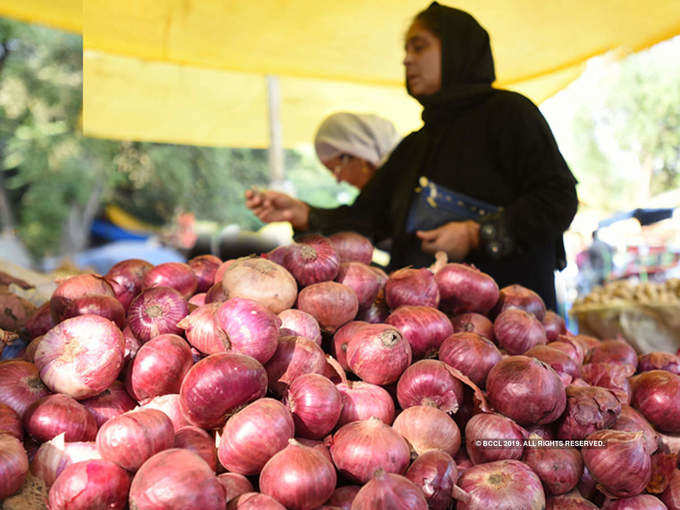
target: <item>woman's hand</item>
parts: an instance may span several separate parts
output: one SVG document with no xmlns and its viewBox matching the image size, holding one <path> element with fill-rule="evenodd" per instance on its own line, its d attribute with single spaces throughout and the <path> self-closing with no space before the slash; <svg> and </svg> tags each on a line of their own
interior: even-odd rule
<svg viewBox="0 0 680 510">
<path fill-rule="evenodd" d="M 417 237 L 422 240 L 421 249 L 427 253 L 435 253 L 440 250 L 447 253 L 451 261 L 462 261 L 468 254 L 472 250 L 477 248 L 479 244 L 479 224 L 471 220 L 462 222 L 451 222 L 432 230 L 416 232 Z"/>
<path fill-rule="evenodd" d="M 262 221 L 266 223 L 281 221 L 289 221 L 296 230 L 308 230 L 309 206 L 303 202 L 283 193 L 270 190 L 261 191 L 250 189 L 245 192 L 246 206 Z"/>
</svg>

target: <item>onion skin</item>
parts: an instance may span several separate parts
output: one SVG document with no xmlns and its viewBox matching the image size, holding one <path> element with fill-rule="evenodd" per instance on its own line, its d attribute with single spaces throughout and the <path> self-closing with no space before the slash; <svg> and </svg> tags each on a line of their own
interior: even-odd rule
<svg viewBox="0 0 680 510">
<path fill-rule="evenodd" d="M 190 259 L 187 263 L 194 273 L 197 279 L 197 283 L 196 292 L 199 293 L 205 292 L 214 284 L 215 276 L 218 268 L 222 265 L 222 261 L 216 256 L 209 254 L 204 254 Z"/>
<path fill-rule="evenodd" d="M 421 489 L 406 477 L 396 474 L 379 471 L 374 478 L 361 488 L 357 494 L 352 504 L 352 510 L 428 510 L 428 504 Z"/>
<path fill-rule="evenodd" d="M 441 299 L 441 307 L 451 313 L 456 314 L 471 312 L 482 314 L 487 314 L 495 305 L 499 297 L 499 287 L 491 276 L 469 265 L 456 263 L 449 263 L 436 272 L 435 279 L 437 283 Z"/>
<path fill-rule="evenodd" d="M 584 363 L 585 354 L 582 345 L 578 342 L 572 340 L 568 337 L 561 335 L 560 340 L 547 344 L 552 348 L 557 349 L 568 355 L 579 367 Z"/>
<path fill-rule="evenodd" d="M 388 392 L 382 387 L 372 384 L 359 381 L 346 381 L 336 385 L 341 395 L 343 404 L 342 411 L 338 422 L 338 426 L 342 426 L 352 422 L 366 420 L 372 417 L 377 418 L 388 425 L 392 425 L 395 415 L 395 408 L 394 401 Z"/>
<path fill-rule="evenodd" d="M 43 398 L 31 405 L 24 415 L 23 423 L 26 430 L 31 436 L 41 442 L 48 441 L 60 434 L 65 432 L 65 440 L 69 442 L 78 441 L 93 441 L 97 433 L 97 426 L 95 418 L 84 406 L 67 395 L 61 394 L 54 394 Z"/>
<path fill-rule="evenodd" d="M 302 445 L 293 439 L 288 446 L 273 456 L 265 465 L 260 473 L 259 484 L 262 493 L 271 496 L 290 510 L 311 510 L 327 501 L 334 491 L 337 481 L 336 471 L 332 463 L 321 453 L 313 448 Z M 285 472 L 285 476 L 280 475 Z"/>
<path fill-rule="evenodd" d="M 516 308 L 508 308 L 499 314 L 494 323 L 494 335 L 497 344 L 510 354 L 516 355 L 523 354 L 537 345 L 546 344 L 547 340 L 543 326 L 535 317 L 523 310 Z"/>
<path fill-rule="evenodd" d="M 503 460 L 489 463 L 477 465 L 466 470 L 459 479 L 458 483 L 461 489 L 468 493 L 469 501 L 458 501 L 456 510 L 488 510 L 492 508 L 496 510 L 541 510 L 545 508 L 545 496 L 539 477 L 525 464 L 516 460 Z"/>
<path fill-rule="evenodd" d="M 276 314 L 286 309 L 292 308 L 297 296 L 297 284 L 294 278 L 283 266 L 262 258 L 241 258 L 234 261 L 226 267 L 222 279 L 222 286 L 228 298 L 241 297 L 259 302 Z"/>
<path fill-rule="evenodd" d="M 204 430 L 194 426 L 186 426 L 175 432 L 174 443 L 174 448 L 183 448 L 192 451 L 201 457 L 210 467 L 213 471 L 217 471 L 217 453 L 214 441 L 208 433 Z"/>
<path fill-rule="evenodd" d="M 105 318 L 115 323 L 120 329 L 124 329 L 125 325 L 125 310 L 119 300 L 114 297 L 101 295 L 95 296 L 84 296 L 73 301 L 70 306 L 63 310 L 61 314 L 61 321 L 82 315 L 97 315 Z"/>
<path fill-rule="evenodd" d="M 63 470 L 74 463 L 88 460 L 101 459 L 101 456 L 94 442 L 73 442 L 65 443 L 63 434 L 51 440 L 42 444 L 31 461 L 30 470 L 33 475 L 43 480 L 48 487 L 52 485 Z"/>
<path fill-rule="evenodd" d="M 70 277 L 60 283 L 53 293 L 50 299 L 50 310 L 55 324 L 67 318 L 63 315 L 73 308 L 78 299 L 89 296 L 107 296 L 116 298 L 114 291 L 110 284 L 102 277 L 92 274 L 82 274 Z"/>
<path fill-rule="evenodd" d="M 174 429 L 170 420 L 163 412 L 152 409 L 138 409 L 111 419 L 102 426 L 96 436 L 97 447 L 103 458 L 111 461 L 129 471 L 136 471 L 149 458 L 159 452 L 172 447 L 174 442 Z"/>
<path fill-rule="evenodd" d="M 608 429 L 614 425 L 621 411 L 621 405 L 619 401 L 611 391 L 604 388 L 592 386 L 579 386 L 571 385 L 566 388 L 567 402 L 566 409 L 560 421 L 557 434 L 561 440 L 581 440 L 593 432 L 604 429 Z"/>
<path fill-rule="evenodd" d="M 605 340 L 591 350 L 587 360 L 588 363 L 596 363 L 600 362 L 629 364 L 636 369 L 638 362 L 638 356 L 634 349 L 626 342 L 622 340 Z"/>
<path fill-rule="evenodd" d="M 407 268 L 403 268 L 392 273 L 385 285 L 384 294 L 387 305 L 392 311 L 403 305 L 426 306 L 434 308 L 438 307 L 440 299 L 439 289 L 434 275 L 429 269 L 423 268 L 419 269 Z"/>
<path fill-rule="evenodd" d="M 664 504 L 668 507 L 668 510 L 680 510 L 680 471 L 676 468 L 670 478 L 669 485 L 660 496 L 660 498 Z"/>
<path fill-rule="evenodd" d="M 156 409 L 165 413 L 170 419 L 173 425 L 175 432 L 186 426 L 191 425 L 181 411 L 180 398 L 180 394 L 169 394 L 153 398 L 141 406 L 143 408 L 152 409 Z"/>
<path fill-rule="evenodd" d="M 456 422 L 444 412 L 434 407 L 428 406 L 413 406 L 404 410 L 396 417 L 392 426 L 394 430 L 406 439 L 414 452 L 419 455 L 431 449 L 439 449 L 454 457 L 461 445 L 461 434 Z"/>
<path fill-rule="evenodd" d="M 375 324 L 380 323 L 384 323 L 390 313 L 390 311 L 385 302 L 384 297 L 379 296 L 370 306 L 363 310 L 359 310 L 355 320 L 357 320 Z"/>
<path fill-rule="evenodd" d="M 560 335 L 566 334 L 567 330 L 565 320 L 558 314 L 551 310 L 547 310 L 542 321 L 548 342 L 556 341 Z"/>
<path fill-rule="evenodd" d="M 284 267 L 292 274 L 301 287 L 305 287 L 317 283 L 334 280 L 338 273 L 341 262 L 329 239 L 317 234 L 312 234 L 305 236 L 296 243 L 290 246 L 285 255 L 283 262 Z"/>
<path fill-rule="evenodd" d="M 196 454 L 188 450 L 172 448 L 156 454 L 145 462 L 134 476 L 130 487 L 129 500 L 130 508 L 136 510 L 179 510 L 190 509 L 213 510 L 225 510 L 225 491 L 210 467 Z"/>
<path fill-rule="evenodd" d="M 278 395 L 283 395 L 296 378 L 302 375 L 310 373 L 322 374 L 326 366 L 325 355 L 319 346 L 311 340 L 303 337 L 289 336 L 280 338 L 276 351 L 265 367 L 269 383 L 269 388 Z"/>
<path fill-rule="evenodd" d="M 487 339 L 492 340 L 494 339 L 493 326 L 493 322 L 483 315 L 477 313 L 469 312 L 450 317 L 451 322 L 454 329 L 454 333 L 460 333 L 464 332 L 471 333 L 475 333 Z"/>
<path fill-rule="evenodd" d="M 621 412 L 611 429 L 630 432 L 635 432 L 639 431 L 643 432 L 643 438 L 645 445 L 645 449 L 650 455 L 656 451 L 658 447 L 659 436 L 648 421 L 637 411 L 628 405 L 621 405 Z"/>
<path fill-rule="evenodd" d="M 22 418 L 29 406 L 41 398 L 50 394 L 50 392 L 40 379 L 38 371 L 34 364 L 26 361 L 18 360 L 4 361 L 0 363 L 0 402 L 10 407 Z"/>
<path fill-rule="evenodd" d="M 356 337 L 356 334 L 361 328 L 370 323 L 363 321 L 350 321 L 338 329 L 333 335 L 334 351 L 335 358 L 344 370 L 349 370 L 347 363 L 346 353 L 349 342 Z"/>
<path fill-rule="evenodd" d="M 549 497 L 547 500 L 546 510 L 597 510 L 600 508 L 582 497 L 576 490 L 572 492 L 564 495 Z"/>
<path fill-rule="evenodd" d="M 543 321 L 546 310 L 545 305 L 542 299 L 538 294 L 531 290 L 518 284 L 514 284 L 500 289 L 499 298 L 492 312 L 493 316 L 497 316 L 505 310 L 513 307 L 521 309 L 535 316 L 538 321 Z"/>
<path fill-rule="evenodd" d="M 113 265 L 104 277 L 113 289 L 116 297 L 120 302 L 126 311 L 131 302 L 141 291 L 143 287 L 143 283 L 146 273 L 154 267 L 152 263 L 139 259 L 127 259 Z"/>
<path fill-rule="evenodd" d="M 561 380 L 555 371 L 547 365 L 534 358 L 523 356 L 511 356 L 502 360 L 490 370 L 486 382 L 487 396 L 490 404 L 501 413 L 522 425 L 546 424 L 555 421 L 562 413 L 566 406 L 566 394 Z"/>
<path fill-rule="evenodd" d="M 322 342 L 322 337 L 319 325 L 315 318 L 311 315 L 301 310 L 294 309 L 290 309 L 279 312 L 278 316 L 281 321 L 281 335 L 286 336 L 301 336 L 312 340 L 320 346 Z"/>
<path fill-rule="evenodd" d="M 50 329 L 56 325 L 56 323 L 53 319 L 50 310 L 50 302 L 47 301 L 37 309 L 35 313 L 28 319 L 25 325 L 26 333 L 29 339 L 34 339 L 47 333 Z"/>
<path fill-rule="evenodd" d="M 189 312 L 188 304 L 185 298 L 176 290 L 169 287 L 154 287 L 143 291 L 132 301 L 128 309 L 127 318 L 128 324 L 134 336 L 143 343 L 159 335 L 168 333 L 180 335 L 183 329 L 177 325 Z"/>
<path fill-rule="evenodd" d="M 196 292 L 198 284 L 198 279 L 189 265 L 184 263 L 176 262 L 167 262 L 158 265 L 149 270 L 146 274 L 143 281 L 143 288 L 147 289 L 155 287 L 169 287 L 174 289 L 181 293 L 184 298 L 188 299 Z"/>
<path fill-rule="evenodd" d="M 238 497 L 231 501 L 228 506 L 228 510 L 285 510 L 287 509 L 273 498 L 263 494 L 253 492 L 249 492 Z"/>
<path fill-rule="evenodd" d="M 525 448 L 522 460 L 537 474 L 543 483 L 546 494 L 555 495 L 565 494 L 575 488 L 580 480 L 583 473 L 583 461 L 580 451 L 572 447 L 560 448 L 530 447 Z"/>
<path fill-rule="evenodd" d="M 410 344 L 413 358 L 418 359 L 435 355 L 443 341 L 453 333 L 453 328 L 450 321 L 446 315 L 437 309 L 429 307 L 404 305 L 393 311 L 385 322 L 395 327 Z"/>
<path fill-rule="evenodd" d="M 348 485 L 336 488 L 332 495 L 327 502 L 328 505 L 335 506 L 343 510 L 351 510 L 351 505 L 361 487 L 356 485 Z"/>
<path fill-rule="evenodd" d="M 218 449 L 218 456 L 221 464 L 229 471 L 245 475 L 251 475 L 258 474 L 270 458 L 287 446 L 289 439 L 294 438 L 295 426 L 290 412 L 282 403 L 270 398 L 262 398 L 248 405 L 229 419 L 223 428 Z"/>
<path fill-rule="evenodd" d="M 327 281 L 313 284 L 301 290 L 298 296 L 297 308 L 311 314 L 318 322 L 322 330 L 329 333 L 334 333 L 338 328 L 354 319 L 357 315 L 359 302 L 357 296 L 351 288 L 336 282 Z"/>
<path fill-rule="evenodd" d="M 229 351 L 231 346 L 226 334 L 219 325 L 216 318 L 216 313 L 223 303 L 217 302 L 212 302 L 199 307 L 193 311 L 179 322 L 178 326 L 184 329 L 187 340 L 191 345 L 202 353 L 207 354 L 212 354 Z"/>
<path fill-rule="evenodd" d="M 13 436 L 20 440 L 23 438 L 23 429 L 21 419 L 17 413 L 9 406 L 0 403 L 0 434 L 8 434 Z"/>
<path fill-rule="evenodd" d="M 627 364 L 597 362 L 599 363 L 589 363 L 581 367 L 581 375 L 585 381 L 592 385 L 606 388 L 612 391 L 621 402 L 629 404 L 632 397 L 632 391 L 629 379 L 634 374 L 634 367 Z"/>
<path fill-rule="evenodd" d="M 345 262 L 340 265 L 335 281 L 351 288 L 357 296 L 360 310 L 365 310 L 375 301 L 380 291 L 384 286 L 387 280 L 387 276 L 382 271 L 375 268 L 359 262 Z"/>
<path fill-rule="evenodd" d="M 264 396 L 267 388 L 267 373 L 258 361 L 248 356 L 235 353 L 218 353 L 207 357 L 195 364 L 185 376 L 180 389 L 180 403 L 183 414 L 192 424 L 208 429 L 221 427 L 229 416 L 239 407 Z"/>
<path fill-rule="evenodd" d="M 293 243 L 288 245 L 280 246 L 268 252 L 262 254 L 261 256 L 266 259 L 285 267 L 284 262 L 287 255 L 293 246 Z"/>
<path fill-rule="evenodd" d="M 421 489 L 425 497 L 430 510 L 446 510 L 451 506 L 453 489 L 458 477 L 456 464 L 450 455 L 440 450 L 430 450 L 419 456 L 407 470 L 405 477 Z"/>
<path fill-rule="evenodd" d="M 486 379 L 491 368 L 501 361 L 502 355 L 496 346 L 489 340 L 473 332 L 458 332 L 448 337 L 441 344 L 438 355 L 438 359 L 457 369 L 468 377 L 478 386 L 484 388 Z"/>
<path fill-rule="evenodd" d="M 680 376 L 664 370 L 652 370 L 631 378 L 633 393 L 631 405 L 636 409 L 659 431 L 676 434 L 680 432 Z"/>
<path fill-rule="evenodd" d="M 470 460 L 476 465 L 501 460 L 511 459 L 520 460 L 524 450 L 522 444 L 527 435 L 526 431 L 509 418 L 495 413 L 481 413 L 473 416 L 466 425 L 465 432 L 466 449 Z M 485 440 L 497 440 L 511 442 L 517 442 L 519 446 L 487 447 L 480 443 Z"/>
<path fill-rule="evenodd" d="M 455 413 L 458 409 L 463 400 L 463 387 L 460 381 L 452 376 L 443 362 L 435 360 L 421 360 L 408 367 L 402 374 L 397 384 L 397 399 L 402 409 L 406 409 L 412 406 L 423 405 L 431 405 L 447 413 Z"/>
<path fill-rule="evenodd" d="M 164 334 L 151 339 L 140 348 L 127 373 L 126 386 L 129 394 L 138 401 L 145 401 L 154 397 L 179 392 L 181 382 L 186 374 L 193 364 L 192 354 L 188 344 L 183 338 L 173 334 Z"/>
<path fill-rule="evenodd" d="M 556 371 L 562 380 L 565 387 L 569 385 L 573 379 L 579 377 L 581 373 L 578 366 L 573 359 L 563 352 L 557 349 L 553 349 L 550 345 L 538 345 L 525 352 L 525 356 L 533 357 L 547 364 Z"/>
<path fill-rule="evenodd" d="M 363 484 L 370 480 L 377 469 L 382 468 L 387 472 L 396 473 L 403 473 L 409 464 L 410 456 L 410 449 L 406 440 L 393 429 L 375 417 L 368 420 L 353 422 L 343 426 L 332 436 L 330 450 L 333 461 L 341 474 L 352 480 Z"/>
<path fill-rule="evenodd" d="M 75 463 L 67 467 L 58 477 L 49 492 L 49 510 L 125 510 L 127 503 L 127 497 L 130 485 L 130 475 L 111 461 L 94 459 Z"/>
<path fill-rule="evenodd" d="M 13 293 L 6 290 L 0 290 L 0 329 L 12 332 L 21 332 L 29 320 L 36 312 L 36 307 L 29 301 Z"/>
<path fill-rule="evenodd" d="M 386 385 L 397 381 L 405 369 L 411 364 L 412 356 L 412 351 L 409 343 L 394 327 L 380 324 L 369 324 L 357 330 L 356 337 L 348 343 L 346 355 L 349 369 L 366 382 L 379 385 Z"/>
<path fill-rule="evenodd" d="M 590 356 L 593 349 L 601 344 L 600 340 L 594 337 L 586 335 L 580 334 L 578 335 L 560 335 L 558 338 L 559 341 L 569 341 L 576 344 L 580 345 L 584 355 L 584 359 Z"/>
<path fill-rule="evenodd" d="M 610 430 L 600 430 L 587 436 L 587 441 L 603 441 L 606 445 L 602 448 L 583 448 L 582 453 L 585 465 L 594 478 L 602 487 L 607 495 L 619 498 L 630 497 L 641 494 L 651 479 L 651 458 L 644 448 L 644 443 L 640 432 L 634 433 Z"/>
<path fill-rule="evenodd" d="M 223 473 L 217 476 L 218 480 L 222 485 L 224 487 L 226 496 L 225 498 L 227 503 L 234 499 L 235 499 L 244 494 L 255 491 L 250 481 L 243 475 L 236 473 Z"/>
<path fill-rule="evenodd" d="M 8 434 L 0 434 L 0 501 L 15 493 L 22 487 L 29 469 L 29 461 L 25 450 L 21 442 L 15 437 Z"/>
<path fill-rule="evenodd" d="M 129 411 L 135 408 L 136 404 L 125 389 L 122 383 L 117 380 L 110 387 L 100 394 L 96 396 L 81 402 L 90 412 L 94 416 L 98 428 L 102 426 L 105 422 L 114 417 Z"/>
<path fill-rule="evenodd" d="M 279 334 L 280 319 L 268 309 L 259 303 L 248 299 L 238 298 L 232 298 L 223 303 L 215 314 L 216 325 L 225 333 L 232 350 L 252 357 L 263 364 L 267 363 L 272 357 L 277 349 Z"/>
<path fill-rule="evenodd" d="M 132 360 L 135 356 L 142 344 L 134 335 L 127 325 L 123 332 L 124 339 L 125 343 L 124 361 L 127 362 Z"/>
<path fill-rule="evenodd" d="M 327 378 L 318 374 L 305 374 L 296 378 L 288 389 L 284 401 L 290 410 L 295 424 L 296 435 L 304 438 L 315 439 L 321 439 L 330 433 L 337 423 L 341 414 L 343 404 L 341 394 L 332 382 Z"/>
<path fill-rule="evenodd" d="M 602 507 L 603 510 L 667 510 L 667 507 L 656 497 L 648 494 L 644 494 L 633 497 L 607 501 Z"/>
<path fill-rule="evenodd" d="M 366 264 L 371 264 L 374 247 L 369 239 L 355 232 L 338 232 L 329 236 L 328 239 L 336 251 L 341 262 L 352 262 L 354 261 Z"/>
<path fill-rule="evenodd" d="M 193 295 L 188 301 L 189 304 L 198 307 L 202 306 L 206 304 L 206 301 L 207 293 L 203 292 L 204 293 L 198 293 Z"/>
<path fill-rule="evenodd" d="M 221 282 L 221 281 L 214 284 L 206 293 L 205 304 L 217 303 L 221 303 L 225 301 L 229 298 L 227 293 L 224 289 Z"/>
<path fill-rule="evenodd" d="M 680 376 L 680 358 L 675 354 L 663 352 L 653 352 L 644 355 L 640 355 L 638 359 L 638 371 L 642 372 L 654 370 L 665 370 Z"/>
</svg>

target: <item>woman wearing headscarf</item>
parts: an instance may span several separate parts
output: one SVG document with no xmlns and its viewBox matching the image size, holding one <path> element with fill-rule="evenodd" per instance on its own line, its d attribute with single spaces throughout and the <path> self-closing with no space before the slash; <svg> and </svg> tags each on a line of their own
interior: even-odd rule
<svg viewBox="0 0 680 510">
<path fill-rule="evenodd" d="M 561 154 L 546 121 L 536 106 L 521 94 L 491 87 L 495 77 L 494 64 L 487 31 L 467 12 L 433 3 L 416 16 L 406 35 L 404 64 L 407 92 L 423 105 L 424 127 L 403 139 L 352 205 L 333 209 L 313 208 L 299 201 L 270 191 L 263 194 L 247 193 L 246 204 L 264 221 L 289 220 L 296 229 L 325 232 L 355 230 L 375 239 L 393 238 L 391 267 L 430 265 L 435 251 L 444 250 L 451 260 L 469 262 L 493 276 L 500 287 L 517 282 L 539 293 L 549 308 L 555 309 L 554 269 L 564 267 L 563 233 L 569 226 L 577 209 L 576 182 Z"/>
</svg>

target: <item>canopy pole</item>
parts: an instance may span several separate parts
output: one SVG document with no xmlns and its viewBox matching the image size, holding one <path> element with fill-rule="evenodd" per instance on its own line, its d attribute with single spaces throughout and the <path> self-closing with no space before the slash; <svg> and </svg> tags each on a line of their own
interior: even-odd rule
<svg viewBox="0 0 680 510">
<path fill-rule="evenodd" d="M 270 179 L 270 187 L 274 189 L 281 189 L 284 185 L 284 154 L 282 140 L 282 131 L 280 115 L 280 111 L 281 97 L 278 76 L 267 75 L 268 105 L 270 140 L 268 152 L 269 157 Z"/>
</svg>

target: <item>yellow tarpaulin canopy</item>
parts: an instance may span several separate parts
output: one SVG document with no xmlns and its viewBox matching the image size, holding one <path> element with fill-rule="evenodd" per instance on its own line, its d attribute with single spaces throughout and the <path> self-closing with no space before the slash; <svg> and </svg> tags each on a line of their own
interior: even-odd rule
<svg viewBox="0 0 680 510">
<path fill-rule="evenodd" d="M 228 0 L 83 0 L 80 20 L 58 16 L 62 12 L 78 13 L 79 1 L 63 0 L 52 5 L 44 0 L 0 1 L 0 13 L 74 30 L 83 26 L 85 53 L 84 130 L 94 136 L 229 146 L 267 146 L 269 138 L 265 74 L 279 76 L 281 99 L 280 115 L 285 146 L 309 142 L 318 123 L 328 113 L 339 110 L 372 111 L 392 119 L 404 133 L 419 126 L 419 105 L 405 94 L 403 87 L 403 35 L 413 14 L 427 6 L 428 1 L 402 0 Z M 469 11 L 490 31 L 497 66 L 498 86 L 519 90 L 539 103 L 577 78 L 586 59 L 614 50 L 636 51 L 680 33 L 680 0 L 553 0 L 462 0 L 451 4 Z"/>
</svg>

